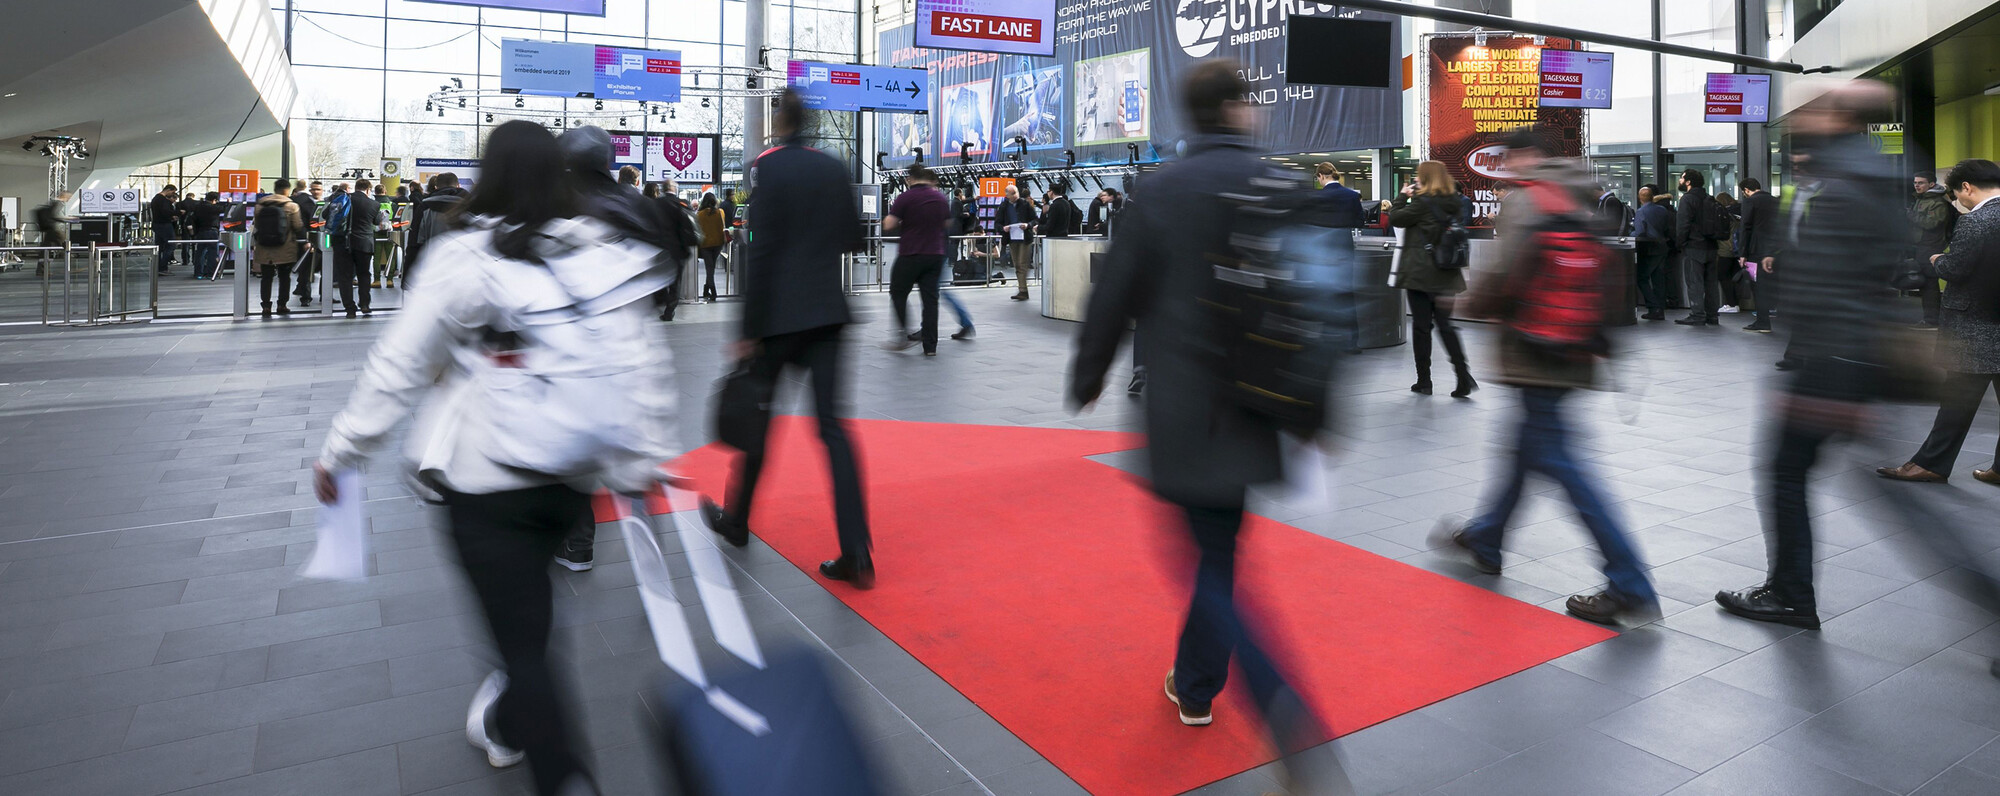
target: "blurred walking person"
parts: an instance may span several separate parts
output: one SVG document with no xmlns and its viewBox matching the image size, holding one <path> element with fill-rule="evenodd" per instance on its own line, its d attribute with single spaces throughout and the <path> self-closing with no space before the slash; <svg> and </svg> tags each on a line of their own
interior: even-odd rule
<svg viewBox="0 0 2000 796">
<path fill-rule="evenodd" d="M 2000 166 L 1988 160 L 1966 160 L 1951 169 L 1945 184 L 1957 203 L 1967 208 L 1952 236 L 1948 252 L 1932 254 L 1927 265 L 1947 283 L 1940 299 L 1938 353 L 1941 367 L 1946 371 L 1938 413 L 1932 430 L 1914 457 L 1899 468 L 1879 468 L 1879 475 L 1901 481 L 1944 482 L 1949 476 L 1989 387 L 2000 382 L 2000 205 L 1992 201 L 2000 195 Z M 2000 463 L 1989 469 L 1973 471 L 1975 480 L 2000 486 Z"/>
<path fill-rule="evenodd" d="M 948 201 L 937 187 L 935 173 L 920 164 L 911 167 L 907 173 L 909 188 L 897 196 L 882 223 L 883 233 L 900 233 L 897 257 L 892 269 L 890 292 L 896 323 L 886 347 L 892 350 L 904 350 L 919 341 L 926 356 L 935 356 L 937 351 L 940 280 L 945 260 L 946 242 L 945 227 L 949 217 Z M 914 336 L 909 328 L 907 300 L 912 287 L 920 291 L 920 327 Z"/>
<path fill-rule="evenodd" d="M 1507 139 L 1506 166 L 1519 177 L 1517 188 L 1503 206 L 1498 237 L 1502 243 L 1501 270 L 1471 300 L 1472 315 L 1500 320 L 1500 381 L 1520 388 L 1523 410 L 1507 474 L 1489 507 L 1473 522 L 1447 520 L 1439 526 L 1439 541 L 1462 548 L 1481 572 L 1499 574 L 1506 527 L 1520 501 L 1528 472 L 1539 472 L 1562 486 L 1602 554 L 1608 585 L 1602 592 L 1570 596 L 1565 606 L 1571 614 L 1600 623 L 1642 623 L 1658 616 L 1659 602 L 1643 565 L 1612 510 L 1576 456 L 1564 402 L 1577 390 L 1596 386 L 1599 361 L 1612 355 L 1602 331 L 1612 312 L 1627 312 L 1621 274 L 1595 237 L 1591 209 L 1593 190 L 1587 170 L 1577 161 L 1561 159 L 1536 128 L 1522 128 Z"/>
<path fill-rule="evenodd" d="M 1075 409 L 1097 402 L 1121 341 L 1134 319 L 1145 332 L 1151 393 L 1144 409 L 1151 485 L 1157 495 L 1177 507 L 1199 557 L 1192 575 L 1194 591 L 1164 688 L 1181 725 L 1204 726 L 1214 722 L 1214 702 L 1223 690 L 1233 656 L 1282 754 L 1290 754 L 1323 737 L 1316 717 L 1288 684 L 1282 666 L 1236 603 L 1237 552 L 1249 486 L 1283 480 L 1279 420 L 1249 409 L 1228 396 L 1210 351 L 1222 337 L 1218 316 L 1203 300 L 1211 289 L 1214 257 L 1233 258 L 1236 215 L 1224 204 L 1223 195 L 1257 195 L 1268 191 L 1268 167 L 1250 141 L 1256 110 L 1242 98 L 1251 93 L 1233 61 L 1212 58 L 1192 65 L 1183 79 L 1181 99 L 1198 133 L 1185 157 L 1144 178 L 1122 215 L 1079 336 L 1067 399 Z"/>
<path fill-rule="evenodd" d="M 1466 399 L 1477 386 L 1451 315 L 1456 296 L 1467 289 L 1463 268 L 1438 264 L 1436 253 L 1448 229 L 1469 223 L 1473 209 L 1469 199 L 1461 195 L 1443 163 L 1428 160 L 1418 165 L 1417 179 L 1394 200 L 1390 214 L 1391 225 L 1408 230 L 1391 284 L 1406 291 L 1412 319 L 1411 340 L 1418 380 L 1409 389 L 1423 395 L 1432 395 L 1431 362 L 1433 329 L 1447 352 L 1457 380 L 1451 396 Z"/>
<path fill-rule="evenodd" d="M 772 120 L 772 132 L 782 143 L 753 160 L 750 177 L 754 199 L 744 277 L 743 311 L 736 357 L 769 397 L 786 367 L 796 367 L 809 373 L 819 431 L 831 473 L 840 556 L 819 565 L 822 576 L 870 589 L 875 578 L 869 526 L 858 464 L 849 438 L 842 395 L 842 345 L 845 326 L 852 320 L 841 279 L 842 255 L 864 248 L 862 222 L 846 169 L 838 160 L 804 145 L 805 106 L 799 95 L 788 88 L 781 96 Z M 768 453 L 763 442 L 743 452 L 725 507 L 704 501 L 703 512 L 712 529 L 736 547 L 748 543 L 756 486 Z"/>
<path fill-rule="evenodd" d="M 554 136 L 537 124 L 513 120 L 496 128 L 486 142 L 479 186 L 445 222 L 454 230 L 434 239 L 426 260 L 427 284 L 383 332 L 345 409 L 334 420 L 314 472 L 317 495 L 326 503 L 340 499 L 335 473 L 357 467 L 454 362 L 465 372 L 452 379 L 451 393 L 427 415 L 429 433 L 412 435 L 420 485 L 442 499 L 461 566 L 475 591 L 503 665 L 478 688 L 467 718 L 467 737 L 496 768 L 528 760 L 539 794 L 588 794 L 596 791 L 547 653 L 553 615 L 549 564 L 575 518 L 586 511 L 596 488 L 634 497 L 654 487 L 671 452 L 667 445 L 674 407 L 671 366 L 644 299 L 669 280 L 653 247 L 626 238 L 598 221 L 578 216 Z"/>
<path fill-rule="evenodd" d="M 1888 291 L 1907 231 L 1898 205 L 1890 160 L 1877 152 L 1865 132 L 1867 122 L 1886 119 L 1896 92 L 1873 80 L 1847 82 L 1808 102 L 1787 119 L 1794 144 L 1794 167 L 1810 174 L 1789 197 L 1788 220 L 1792 233 L 1779 262 L 1785 283 L 1785 316 L 1792 335 L 1785 359 L 1796 363 L 1777 403 L 1779 430 L 1770 465 L 1772 491 L 1764 529 L 1770 541 L 1769 577 L 1765 583 L 1716 595 L 1723 609 L 1746 618 L 1813 629 L 1820 626 L 1813 580 L 1813 535 L 1807 501 L 1807 483 L 1826 443 L 1861 430 L 1869 402 L 1883 390 L 1884 328 L 1893 308 Z"/>
</svg>

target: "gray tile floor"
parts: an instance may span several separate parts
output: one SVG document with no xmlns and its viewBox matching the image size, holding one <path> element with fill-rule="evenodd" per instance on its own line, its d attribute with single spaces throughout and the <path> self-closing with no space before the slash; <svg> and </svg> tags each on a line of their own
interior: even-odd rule
<svg viewBox="0 0 2000 796">
<path fill-rule="evenodd" d="M 526 792 L 524 771 L 493 771 L 461 738 L 462 709 L 488 662 L 479 621 L 430 510 L 408 496 L 386 458 L 367 474 L 375 576 L 363 583 L 304 582 L 295 574 L 314 544 L 307 466 L 383 321 L 208 322 L 58 331 L 9 327 L 0 354 L 0 794 L 482 794 Z M 1738 331 L 1649 324 L 1625 336 L 1624 392 L 1580 396 L 1586 447 L 1667 598 L 1663 621 L 1348 736 L 1332 745 L 1363 794 L 1991 794 L 2000 791 L 2000 689 L 1986 665 L 2000 650 L 2000 626 L 1959 595 L 1949 575 L 1925 558 L 1884 486 L 1916 490 L 1955 515 L 1975 518 L 1983 552 L 2000 546 L 1993 491 L 1966 475 L 1995 445 L 1993 415 L 1983 415 L 1952 486 L 1881 485 L 1864 468 L 1901 462 L 1929 425 L 1924 409 L 1887 409 L 1872 442 L 1835 451 L 1814 484 L 1826 629 L 1807 633 L 1723 617 L 1708 597 L 1760 579 L 1764 554 L 1756 507 L 1762 410 L 1780 340 Z M 1565 594 L 1597 587 L 1596 556 L 1565 504 L 1541 484 L 1517 519 L 1505 577 L 1479 577 L 1431 548 L 1426 534 L 1439 513 L 1474 510 L 1497 473 L 1498 437 L 1515 408 L 1507 389 L 1489 385 L 1470 401 L 1412 396 L 1405 348 L 1354 358 L 1337 469 L 1339 512 L 1314 516 L 1271 502 L 1262 511 L 1312 532 L 1559 611 Z M 1040 794 L 1080 792 L 1070 779 L 767 547 L 729 551 L 759 634 L 831 647 L 864 738 L 899 794 Z M 1058 396 L 1074 326 L 1044 319 L 997 289 L 963 291 L 981 325 L 976 343 L 947 343 L 937 359 L 876 350 L 885 299 L 856 299 L 873 326 L 852 335 L 855 413 L 868 418 L 1133 430 L 1137 406 L 1118 395 L 1081 418 L 1064 413 Z M 659 671 L 623 548 L 607 525 L 595 572 L 559 573 L 558 638 L 599 775 L 610 794 L 657 793 L 639 693 Z M 701 443 L 728 306 L 686 308 L 674 329 L 686 444 Z M 1260 768 L 1198 790 L 1212 795 L 1278 792 L 1276 773 Z M 1490 333 L 1473 327 L 1470 345 L 1484 354 Z"/>
</svg>

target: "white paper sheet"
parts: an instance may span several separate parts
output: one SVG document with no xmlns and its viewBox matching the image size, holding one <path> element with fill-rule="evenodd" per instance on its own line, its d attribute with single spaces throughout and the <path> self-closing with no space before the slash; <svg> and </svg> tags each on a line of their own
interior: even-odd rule
<svg viewBox="0 0 2000 796">
<path fill-rule="evenodd" d="M 361 580 L 367 576 L 368 534 L 362 508 L 366 493 L 358 470 L 351 469 L 338 472 L 334 475 L 339 496 L 335 504 L 322 506 L 319 511 L 317 525 L 317 541 L 313 556 L 301 573 L 303 577 L 330 580 Z"/>
<path fill-rule="evenodd" d="M 1017 226 L 1009 226 L 1008 231 L 1008 239 L 1011 241 L 1021 241 L 1025 239 L 1025 228 Z"/>
</svg>

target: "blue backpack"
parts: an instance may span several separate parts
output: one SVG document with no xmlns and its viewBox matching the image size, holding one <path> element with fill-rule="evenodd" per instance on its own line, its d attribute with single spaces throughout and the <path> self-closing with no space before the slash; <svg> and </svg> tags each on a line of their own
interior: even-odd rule
<svg viewBox="0 0 2000 796">
<path fill-rule="evenodd" d="M 335 240 L 347 237 L 350 214 L 350 193 L 343 192 L 335 195 L 328 200 L 326 207 L 326 221 L 325 232 Z"/>
</svg>

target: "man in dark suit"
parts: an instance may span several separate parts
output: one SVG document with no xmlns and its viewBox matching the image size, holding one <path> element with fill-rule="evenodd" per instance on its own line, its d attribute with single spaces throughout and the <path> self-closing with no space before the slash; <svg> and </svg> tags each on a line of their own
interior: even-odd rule
<svg viewBox="0 0 2000 796">
<path fill-rule="evenodd" d="M 1746 267 L 1754 270 L 1753 291 L 1756 303 L 1755 320 L 1743 329 L 1751 332 L 1770 333 L 1772 329 L 1770 318 L 1776 302 L 1778 292 L 1774 267 L 1782 238 L 1780 226 L 1778 200 L 1763 189 L 1760 180 L 1747 178 L 1739 182 L 1738 187 L 1743 197 L 1739 249 Z"/>
<path fill-rule="evenodd" d="M 772 132 L 783 143 L 757 157 L 750 168 L 753 202 L 747 217 L 751 236 L 746 256 L 740 337 L 735 353 L 756 383 L 767 390 L 774 387 L 787 365 L 809 372 L 819 433 L 829 461 L 841 555 L 820 565 L 821 575 L 869 589 L 875 578 L 868 521 L 859 472 L 848 438 L 840 394 L 842 334 L 851 319 L 841 280 L 842 255 L 864 248 L 863 228 L 847 168 L 832 157 L 803 145 L 805 106 L 797 93 L 787 88 L 773 113 Z M 726 509 L 704 501 L 703 512 L 711 528 L 737 546 L 746 544 L 755 489 L 766 455 L 762 443 L 744 453 Z"/>
<path fill-rule="evenodd" d="M 1721 293 L 1717 241 L 1709 237 L 1701 221 L 1714 200 L 1705 189 L 1705 177 L 1699 170 L 1687 169 L 1682 173 L 1679 185 L 1681 198 L 1677 207 L 1676 246 L 1681 252 L 1686 301 L 1690 310 L 1689 315 L 1675 323 L 1689 326 L 1718 325 Z"/>
<path fill-rule="evenodd" d="M 1364 225 L 1364 216 L 1361 197 L 1358 192 L 1343 185 L 1338 171 L 1331 162 L 1320 162 L 1315 167 L 1315 179 L 1323 196 L 1327 197 L 1336 209 L 1341 220 L 1329 226 L 1359 227 Z"/>
<path fill-rule="evenodd" d="M 1268 172 L 1250 140 L 1256 109 L 1241 99 L 1250 93 L 1234 62 L 1212 58 L 1187 69 L 1181 97 L 1198 131 L 1186 157 L 1143 179 L 1133 193 L 1141 199 L 1126 209 L 1090 301 L 1071 374 L 1068 399 L 1075 408 L 1096 402 L 1126 330 L 1134 319 L 1146 331 L 1151 388 L 1144 412 L 1152 491 L 1178 507 L 1199 557 L 1194 576 L 1194 595 L 1165 688 L 1182 724 L 1196 726 L 1212 723 L 1212 702 L 1224 688 L 1233 651 L 1257 707 L 1265 716 L 1282 752 L 1295 752 L 1302 741 L 1317 741 L 1317 720 L 1291 689 L 1255 633 L 1243 620 L 1232 596 L 1237 546 L 1249 486 L 1280 481 L 1284 475 L 1276 421 L 1227 401 L 1207 355 L 1216 318 L 1202 300 L 1212 278 L 1209 257 L 1229 252 L 1232 215 L 1222 211 L 1217 195 L 1263 190 L 1252 180 Z"/>
<path fill-rule="evenodd" d="M 169 242 L 174 239 L 180 215 L 176 201 L 178 194 L 176 186 L 170 184 L 165 186 L 150 202 L 150 210 L 157 254 L 157 272 L 162 275 L 167 274 L 173 258 L 172 246 Z"/>
<path fill-rule="evenodd" d="M 359 179 L 350 194 L 347 229 L 343 240 L 335 240 L 335 281 L 347 318 L 354 318 L 357 312 L 372 316 L 370 296 L 370 266 L 375 253 L 375 233 L 382 220 L 380 207 L 373 199 L 371 192 L 372 184 L 369 179 Z M 357 305 L 355 291 L 359 292 Z"/>
</svg>

